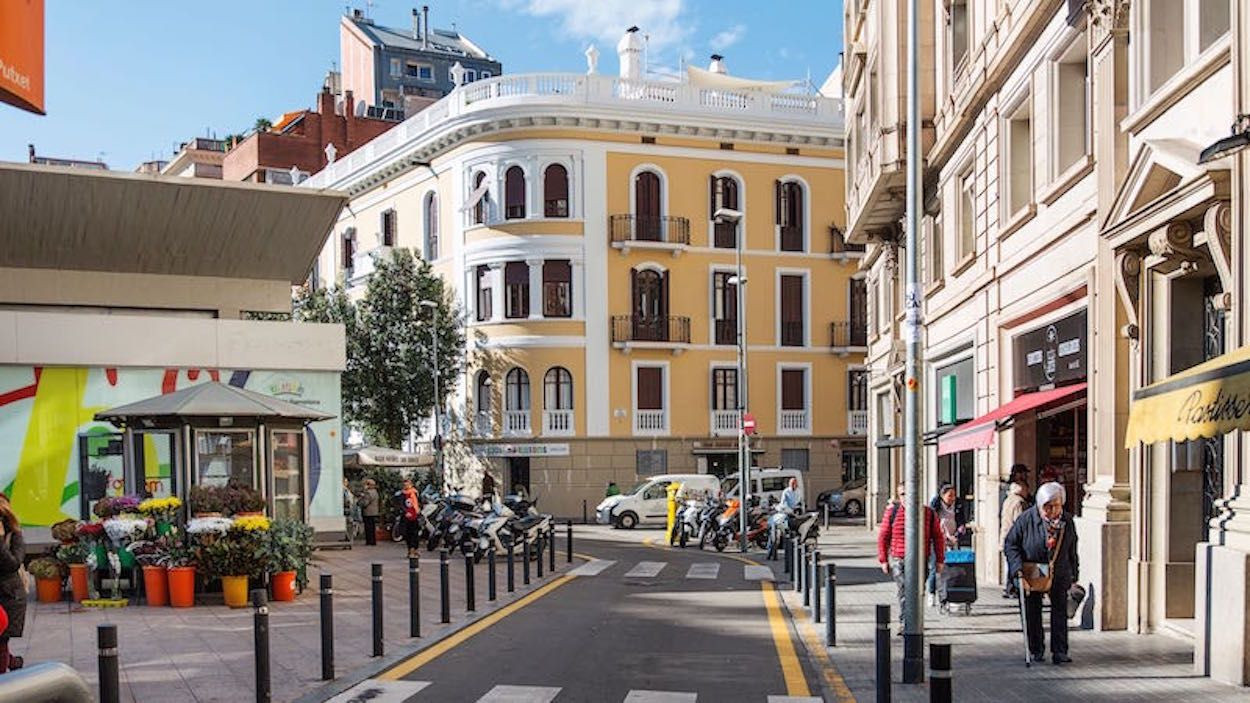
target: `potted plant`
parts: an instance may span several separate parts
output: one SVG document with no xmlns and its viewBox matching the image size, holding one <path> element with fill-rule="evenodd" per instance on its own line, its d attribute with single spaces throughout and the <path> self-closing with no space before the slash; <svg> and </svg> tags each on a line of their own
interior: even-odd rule
<svg viewBox="0 0 1250 703">
<path fill-rule="evenodd" d="M 265 501 L 258 491 L 250 487 L 241 485 L 235 485 L 227 488 L 226 508 L 231 516 L 263 515 L 265 507 Z"/>
<path fill-rule="evenodd" d="M 162 561 L 164 546 L 167 541 L 172 541 L 171 537 L 164 536 L 156 539 L 135 542 L 130 545 L 129 550 L 142 568 L 144 580 L 144 589 L 147 605 L 152 606 L 165 606 L 168 601 L 168 576 L 166 568 Z"/>
<path fill-rule="evenodd" d="M 224 487 L 205 485 L 197 485 L 190 488 L 189 499 L 189 510 L 194 517 L 221 517 L 225 508 Z"/>
<path fill-rule="evenodd" d="M 88 597 L 88 569 L 87 565 L 88 549 L 86 545 L 81 542 L 74 541 L 62 544 L 56 551 L 56 558 L 63 565 L 68 568 L 72 593 L 75 602 L 81 602 Z"/>
<path fill-rule="evenodd" d="M 178 510 L 182 507 L 182 501 L 178 498 L 173 496 L 164 498 L 150 498 L 141 502 L 138 506 L 139 511 L 143 514 L 154 520 L 157 535 L 162 536 L 170 534 L 177 519 Z"/>
<path fill-rule="evenodd" d="M 267 559 L 271 572 L 271 582 L 273 601 L 294 601 L 296 592 L 296 585 L 301 591 L 307 583 L 306 568 L 312 554 L 314 529 L 299 520 L 281 519 L 272 522 L 268 535 L 267 550 Z"/>
<path fill-rule="evenodd" d="M 94 522 L 85 522 L 79 524 L 76 529 L 77 538 L 86 545 L 88 552 L 87 562 L 89 570 L 102 569 L 107 563 L 107 551 L 104 527 L 102 523 Z"/>
<path fill-rule="evenodd" d="M 202 559 L 211 575 L 221 579 L 225 604 L 230 607 L 245 607 L 248 602 L 248 588 L 249 578 L 261 578 L 267 571 L 268 562 L 266 550 L 267 535 L 270 525 L 269 519 L 262 516 L 244 516 L 234 520 L 227 533 L 201 549 Z"/>
<path fill-rule="evenodd" d="M 131 542 L 141 539 L 150 527 L 148 519 L 125 517 L 114 517 L 104 521 L 104 531 L 118 557 L 121 569 L 133 568 L 135 564 L 134 556 L 128 549 Z"/>
<path fill-rule="evenodd" d="M 28 567 L 28 572 L 36 579 L 38 603 L 56 603 L 61 599 L 63 574 L 61 563 L 51 556 L 42 556 L 31 561 Z"/>
<path fill-rule="evenodd" d="M 52 525 L 50 529 L 52 537 L 63 544 L 68 544 L 78 541 L 77 529 L 79 524 L 77 520 L 67 519 Z"/>
<path fill-rule="evenodd" d="M 158 563 L 166 569 L 168 582 L 169 604 L 173 607 L 192 607 L 194 603 L 196 567 L 196 555 L 194 550 L 187 544 L 175 538 L 170 538 L 160 544 Z"/>
</svg>

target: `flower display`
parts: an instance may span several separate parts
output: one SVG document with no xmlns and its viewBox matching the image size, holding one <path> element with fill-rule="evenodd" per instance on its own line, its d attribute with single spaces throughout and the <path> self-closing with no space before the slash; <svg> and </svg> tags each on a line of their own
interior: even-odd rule
<svg viewBox="0 0 1250 703">
<path fill-rule="evenodd" d="M 142 513 L 156 517 L 169 517 L 182 507 L 182 501 L 176 497 L 168 497 L 166 498 L 152 498 L 145 500 L 138 504 L 138 510 Z"/>
<path fill-rule="evenodd" d="M 85 522 L 78 525 L 76 531 L 78 535 L 81 539 L 92 540 L 100 540 L 105 534 L 105 529 L 103 523 Z"/>
<path fill-rule="evenodd" d="M 214 534 L 221 535 L 229 531 L 234 522 L 232 518 L 216 517 L 206 517 L 204 518 L 194 518 L 187 523 L 186 530 L 188 533 L 196 535 L 209 534 Z"/>
<path fill-rule="evenodd" d="M 111 518 L 104 521 L 103 526 L 104 531 L 112 542 L 119 545 L 143 536 L 149 526 L 147 519 L 121 518 Z"/>
<path fill-rule="evenodd" d="M 53 538 L 63 543 L 74 542 L 79 538 L 78 530 L 79 524 L 76 520 L 68 519 L 55 523 L 51 528 L 51 534 Z"/>
<path fill-rule="evenodd" d="M 270 529 L 270 521 L 267 517 L 261 516 L 242 516 L 234 519 L 233 529 L 244 531 L 266 531 Z"/>
</svg>

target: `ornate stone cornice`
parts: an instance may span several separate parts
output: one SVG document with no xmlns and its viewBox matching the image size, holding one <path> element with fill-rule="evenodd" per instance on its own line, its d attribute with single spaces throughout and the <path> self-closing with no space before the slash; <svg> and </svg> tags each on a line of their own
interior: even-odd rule
<svg viewBox="0 0 1250 703">
<path fill-rule="evenodd" d="M 1091 29 L 1092 45 L 1097 46 L 1112 36 L 1122 36 L 1127 34 L 1129 29 L 1129 19 L 1131 0 L 1086 0 L 1085 9 L 1089 17 L 1089 25 Z"/>
<path fill-rule="evenodd" d="M 1121 334 L 1136 345 L 1139 339 L 1140 285 L 1141 259 L 1138 253 L 1129 249 L 1120 251 L 1116 256 L 1115 263 L 1115 281 L 1117 293 L 1124 308 L 1128 322 L 1121 330 Z"/>
</svg>

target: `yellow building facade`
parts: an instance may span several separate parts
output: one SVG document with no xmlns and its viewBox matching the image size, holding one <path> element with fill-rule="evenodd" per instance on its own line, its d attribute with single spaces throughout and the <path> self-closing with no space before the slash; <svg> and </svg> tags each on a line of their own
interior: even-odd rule
<svg viewBox="0 0 1250 703">
<path fill-rule="evenodd" d="M 451 482 L 473 492 L 487 470 L 502 487 L 525 486 L 546 511 L 569 517 L 592 511 L 610 480 L 625 488 L 652 474 L 735 472 L 739 418 L 737 263 L 740 256 L 745 285 L 748 411 L 756 418 L 755 464 L 806 469 L 810 495 L 864 473 L 863 288 L 857 274 L 859 253 L 843 243 L 845 194 L 841 105 L 838 99 L 770 92 L 744 80 L 736 87 L 660 82 L 590 73 L 504 76 L 470 83 L 309 180 L 308 186 L 344 190 L 352 197 L 319 260 L 314 283 L 343 282 L 351 295 L 362 295 L 376 255 L 391 247 L 411 247 L 454 288 L 467 327 L 469 361 L 448 402 L 447 465 Z"/>
</svg>

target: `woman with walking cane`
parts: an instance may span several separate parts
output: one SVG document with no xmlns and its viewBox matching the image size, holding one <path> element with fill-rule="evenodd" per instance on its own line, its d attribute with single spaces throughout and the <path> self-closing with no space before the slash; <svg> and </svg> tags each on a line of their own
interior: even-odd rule
<svg viewBox="0 0 1250 703">
<path fill-rule="evenodd" d="M 1009 531 L 1004 546 L 1009 572 L 1019 580 L 1022 618 L 1027 647 L 1026 665 L 1044 660 L 1045 650 L 1042 621 L 1042 594 L 1048 594 L 1050 603 L 1050 638 L 1052 661 L 1056 665 L 1071 662 L 1068 652 L 1068 593 L 1073 584 L 1080 579 L 1076 532 L 1071 514 L 1064 511 L 1065 491 L 1061 484 L 1052 482 L 1038 487 L 1036 505 L 1023 512 Z"/>
</svg>

